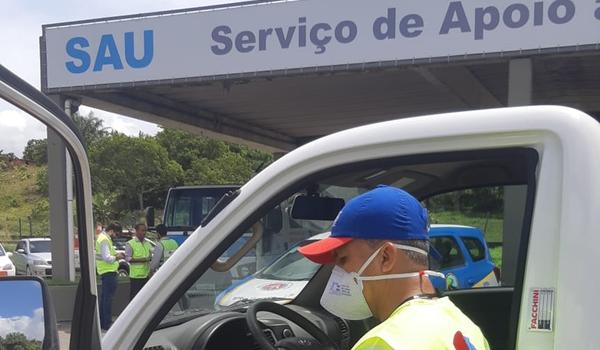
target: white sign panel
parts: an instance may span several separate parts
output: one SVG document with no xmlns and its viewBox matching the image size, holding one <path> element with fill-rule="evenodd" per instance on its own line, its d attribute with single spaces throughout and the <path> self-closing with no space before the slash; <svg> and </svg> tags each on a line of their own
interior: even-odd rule
<svg viewBox="0 0 600 350">
<path fill-rule="evenodd" d="M 196 77 L 310 67 L 443 57 L 593 44 L 600 42 L 600 3 L 594 0 L 482 0 L 478 1 L 404 0 L 300 0 L 234 8 L 131 19 L 118 21 L 46 28 L 45 33 L 47 56 L 47 88 Z"/>
</svg>

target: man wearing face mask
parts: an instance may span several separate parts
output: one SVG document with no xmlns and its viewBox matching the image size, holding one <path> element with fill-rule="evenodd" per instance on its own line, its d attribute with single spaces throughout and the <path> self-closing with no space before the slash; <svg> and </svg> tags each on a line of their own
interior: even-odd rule
<svg viewBox="0 0 600 350">
<path fill-rule="evenodd" d="M 380 186 L 375 189 L 356 197 L 346 204 L 333 225 L 330 237 L 299 248 L 300 253 L 318 264 L 335 264 L 321 300 L 321 305 L 334 315 L 351 320 L 361 320 L 373 316 L 382 322 L 371 330 L 358 341 L 352 350 L 428 350 L 432 349 L 489 350 L 489 346 L 480 329 L 447 298 L 438 298 L 428 276 L 444 276 L 439 273 L 427 270 L 429 245 L 427 212 L 414 197 L 402 190 L 388 186 Z"/>
</svg>

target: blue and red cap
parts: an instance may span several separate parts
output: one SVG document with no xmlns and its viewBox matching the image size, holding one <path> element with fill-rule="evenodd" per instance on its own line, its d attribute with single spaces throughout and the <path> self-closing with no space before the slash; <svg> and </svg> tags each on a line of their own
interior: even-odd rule
<svg viewBox="0 0 600 350">
<path fill-rule="evenodd" d="M 355 239 L 380 240 L 429 240 L 427 210 L 421 206 L 420 202 L 409 193 L 399 188 L 381 185 L 372 190 L 356 197 L 349 201 L 340 212 L 333 225 L 330 237 L 315 242 L 299 248 L 299 252 L 311 261 L 321 264 L 334 263 L 333 251 Z"/>
</svg>

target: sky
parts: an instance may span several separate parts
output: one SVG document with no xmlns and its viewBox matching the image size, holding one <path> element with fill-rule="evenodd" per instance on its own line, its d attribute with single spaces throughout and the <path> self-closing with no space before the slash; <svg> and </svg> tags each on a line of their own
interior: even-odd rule
<svg viewBox="0 0 600 350">
<path fill-rule="evenodd" d="M 206 6 L 214 4 L 236 2 L 231 0 L 118 0 L 54 0 L 50 1 L 28 0 L 2 0 L 2 11 L 0 11 L 0 63 L 11 71 L 39 89 L 40 85 L 39 52 L 38 40 L 42 33 L 41 26 L 45 24 L 102 17 L 193 7 Z M 0 100 L 0 149 L 5 153 L 12 152 L 20 157 L 28 139 L 46 138 L 46 127 L 36 120 L 5 102 Z M 140 132 L 153 135 L 161 129 L 157 125 L 94 109 L 94 114 L 104 120 L 104 126 L 129 135 L 136 135 Z M 82 105 L 79 111 L 86 115 L 91 109 Z"/>
<path fill-rule="evenodd" d="M 44 334 L 44 320 L 42 296 L 42 292 L 40 284 L 34 281 L 7 281 L 0 281 L 0 336 L 4 337 L 9 333 L 16 332 L 20 332 L 30 339 L 34 339 L 43 340 Z"/>
</svg>

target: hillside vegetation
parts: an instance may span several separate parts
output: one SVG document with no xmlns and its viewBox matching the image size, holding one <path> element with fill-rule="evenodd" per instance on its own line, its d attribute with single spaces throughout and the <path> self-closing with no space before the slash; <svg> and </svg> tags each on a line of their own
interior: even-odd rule
<svg viewBox="0 0 600 350">
<path fill-rule="evenodd" d="M 86 141 L 92 177 L 94 220 L 105 225 L 112 221 L 118 221 L 130 228 L 143 217 L 143 209 L 148 206 L 163 207 L 166 194 L 170 187 L 182 185 L 205 185 L 242 184 L 248 181 L 254 174 L 272 161 L 270 154 L 243 146 L 210 139 L 183 131 L 165 128 L 154 136 L 145 135 L 127 136 L 104 127 L 103 121 L 91 113 L 86 116 L 75 114 L 74 121 Z M 21 219 L 21 233 L 29 235 L 31 220 L 31 230 L 34 236 L 48 236 L 49 209 L 48 204 L 47 139 L 33 139 L 28 141 L 23 153 L 23 160 L 18 159 L 14 154 L 4 154 L 0 149 L 0 238 L 4 242 L 15 239 L 19 232 L 19 219 Z"/>
<path fill-rule="evenodd" d="M 29 165 L 25 164 L 19 165 L 9 165 L 7 161 L 0 164 L 0 237 L 3 241 L 15 239 L 19 233 L 19 219 L 21 219 L 21 227 L 23 235 L 29 235 L 29 219 L 31 219 L 32 227 L 32 233 L 35 235 L 48 235 L 48 202 L 47 197 L 41 194 L 38 189 L 37 181 L 40 171 L 44 170 L 46 166 Z"/>
</svg>

